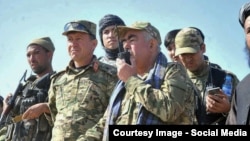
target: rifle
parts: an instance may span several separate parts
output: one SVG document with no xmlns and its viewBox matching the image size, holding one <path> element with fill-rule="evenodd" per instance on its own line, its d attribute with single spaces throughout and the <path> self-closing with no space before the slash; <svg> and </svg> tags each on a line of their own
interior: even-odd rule
<svg viewBox="0 0 250 141">
<path fill-rule="evenodd" d="M 19 82 L 19 83 L 13 95 L 8 102 L 8 106 L 7 104 L 6 110 L 5 108 L 1 115 L 0 122 L 0 128 L 2 125 L 3 127 L 6 122 L 6 119 L 10 112 L 13 108 L 15 104 L 15 101 L 17 97 L 22 91 L 24 86 L 23 85 L 22 80 L 26 81 L 25 80 L 27 71 L 26 69 L 25 71 Z"/>
<path fill-rule="evenodd" d="M 40 78 L 35 84 L 35 87 L 38 89 L 30 90 L 28 93 L 31 95 L 35 95 L 35 94 L 37 95 L 36 102 L 40 103 L 43 102 L 44 102 L 48 95 L 48 91 L 50 86 L 51 78 L 50 80 L 51 75 L 55 73 L 55 72 L 51 73 L 48 73 Z M 2 118 L 4 122 L 3 121 L 2 125 L 0 121 L 0 127 L 8 125 L 14 123 L 20 122 L 22 119 L 22 114 L 16 116 L 11 119 L 7 119 L 6 120 L 7 116 L 3 116 L 3 118 Z"/>
<path fill-rule="evenodd" d="M 118 50 L 119 48 L 118 58 L 123 59 L 125 59 L 125 61 L 127 64 L 131 64 L 130 59 L 130 53 L 126 48 L 124 52 L 123 49 L 123 48 L 120 41 L 119 35 L 119 31 L 117 27 L 117 25 L 115 25 L 115 30 L 117 34 L 118 42 Z"/>
</svg>

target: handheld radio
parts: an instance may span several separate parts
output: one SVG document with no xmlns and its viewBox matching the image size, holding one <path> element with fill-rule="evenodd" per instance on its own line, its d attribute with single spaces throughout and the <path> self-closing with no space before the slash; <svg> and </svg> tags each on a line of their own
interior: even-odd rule
<svg viewBox="0 0 250 141">
<path fill-rule="evenodd" d="M 131 64 L 130 59 L 130 53 L 126 48 L 124 52 L 123 49 L 123 48 L 120 42 L 119 34 L 118 29 L 116 24 L 116 30 L 118 41 L 118 50 L 119 48 L 118 58 L 123 59 L 125 59 L 125 61 L 127 64 Z"/>
</svg>

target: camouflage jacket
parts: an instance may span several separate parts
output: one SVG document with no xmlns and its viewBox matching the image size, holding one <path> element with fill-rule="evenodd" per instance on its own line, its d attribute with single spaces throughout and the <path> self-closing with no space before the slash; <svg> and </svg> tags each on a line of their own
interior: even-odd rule
<svg viewBox="0 0 250 141">
<path fill-rule="evenodd" d="M 81 70 L 76 70 L 73 66 L 73 61 L 71 61 L 68 67 L 63 71 L 58 73 L 53 77 L 49 92 L 49 107 L 51 112 L 52 124 L 54 125 L 52 133 L 52 140 L 63 141 L 63 140 L 72 141 L 76 141 L 80 136 L 84 135 L 86 130 L 94 126 L 99 120 L 103 115 L 108 104 L 109 98 L 115 85 L 117 81 L 117 75 L 112 72 L 110 67 L 102 63 L 95 59 L 93 59 L 91 64 L 87 66 Z"/>
<path fill-rule="evenodd" d="M 103 56 L 99 58 L 99 61 L 112 66 L 116 67 L 116 60 L 108 59 L 107 57 Z"/>
<path fill-rule="evenodd" d="M 164 79 L 160 89 L 155 89 L 149 84 L 145 84 L 144 79 L 148 76 L 146 75 L 141 78 L 134 76 L 130 77 L 125 84 L 126 93 L 122 101 L 121 107 L 121 111 L 118 117 L 115 122 L 116 125 L 132 125 L 136 124 L 137 119 L 139 110 L 138 103 L 140 103 L 150 112 L 161 119 L 165 125 L 172 124 L 182 124 L 186 125 L 195 123 L 196 119 L 194 112 L 195 107 L 194 94 L 195 88 L 193 84 L 189 78 L 184 67 L 178 63 L 169 63 L 166 67 Z M 104 116 L 95 127 L 92 128 L 87 131 L 85 139 L 88 140 L 102 140 L 103 132 L 104 129 L 108 111 L 106 111 Z"/>
<path fill-rule="evenodd" d="M 225 124 L 226 116 L 224 113 L 207 113 L 206 108 L 206 102 L 205 98 L 206 94 L 206 90 L 210 87 L 220 87 L 222 90 L 222 85 L 224 82 L 224 77 L 226 74 L 230 74 L 232 76 L 233 80 L 232 92 L 234 92 L 239 81 L 236 75 L 228 71 L 216 68 L 212 67 L 214 66 L 209 65 L 209 62 L 206 62 L 206 64 L 204 68 L 201 72 L 197 73 L 193 73 L 189 71 L 187 71 L 189 76 L 199 91 L 196 100 L 199 102 L 196 102 L 198 111 L 195 113 L 197 113 L 197 117 L 199 124 L 205 125 L 214 124 Z M 222 81 L 221 79 L 222 76 Z"/>
</svg>

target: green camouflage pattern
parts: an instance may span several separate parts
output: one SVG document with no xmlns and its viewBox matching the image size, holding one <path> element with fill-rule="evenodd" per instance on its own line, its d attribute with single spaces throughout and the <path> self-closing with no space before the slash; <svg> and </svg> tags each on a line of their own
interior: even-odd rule
<svg viewBox="0 0 250 141">
<path fill-rule="evenodd" d="M 205 93 L 206 90 L 208 77 L 210 72 L 208 71 L 210 71 L 209 66 L 209 62 L 206 61 L 206 64 L 203 70 L 199 74 L 191 72 L 192 71 L 187 70 L 187 72 L 191 80 L 199 91 L 200 96 L 203 100 L 206 94 Z M 229 75 L 233 76 L 233 85 L 232 89 L 234 89 L 231 91 L 235 91 L 236 87 L 239 82 L 239 80 L 235 74 L 231 72 L 226 70 L 221 70 L 226 72 L 226 74 L 231 74 Z"/>
<path fill-rule="evenodd" d="M 83 32 L 93 35 L 95 38 L 96 36 L 96 24 L 92 22 L 85 20 L 75 20 L 73 21 L 72 21 L 66 24 L 64 28 L 64 32 L 61 34 L 65 35 L 69 32 L 75 31 L 78 32 Z M 80 26 L 84 26 L 84 28 L 82 27 Z"/>
<path fill-rule="evenodd" d="M 151 36 L 157 40 L 159 45 L 162 43 L 160 33 L 157 28 L 152 25 L 150 24 L 152 23 L 147 22 L 137 21 L 130 26 L 117 26 L 119 37 L 122 37 L 126 35 L 124 34 L 126 34 L 128 30 L 144 30 L 148 32 Z"/>
<path fill-rule="evenodd" d="M 206 105 L 205 97 L 206 95 L 206 91 L 207 85 L 210 85 L 210 87 L 216 87 L 210 84 L 207 84 L 210 71 L 211 71 L 209 66 L 209 62 L 206 61 L 206 65 L 204 67 L 202 71 L 197 74 L 197 72 L 194 73 L 188 70 L 187 71 L 188 74 L 191 80 L 196 87 L 198 91 L 198 98 L 199 96 L 202 103 L 202 105 Z M 226 74 L 230 74 L 233 78 L 232 91 L 233 93 L 236 89 L 237 84 L 238 86 L 239 80 L 236 75 L 229 71 L 225 70 L 223 70 L 221 71 L 225 71 Z M 221 114 L 221 117 L 223 117 L 225 116 Z M 212 78 L 216 80 L 218 79 L 216 78 Z"/>
<path fill-rule="evenodd" d="M 200 46 L 201 46 L 203 42 L 202 37 L 199 31 L 193 28 L 184 28 L 178 32 L 175 38 L 175 48 L 176 46 L 175 55 L 177 56 L 181 54 L 188 53 L 196 53 L 200 50 Z"/>
<path fill-rule="evenodd" d="M 198 93 L 202 100 L 203 99 L 205 98 L 205 92 L 207 85 L 207 81 L 209 73 L 209 68 L 207 64 L 205 67 L 199 75 L 188 70 L 187 71 L 188 74 L 191 80 L 194 84 L 198 90 L 199 91 Z"/>
<path fill-rule="evenodd" d="M 49 107 L 51 111 L 51 116 L 53 125 L 54 125 L 52 133 L 52 141 L 75 141 L 85 134 L 86 130 L 94 126 L 99 120 L 103 115 L 106 109 L 109 102 L 109 98 L 116 83 L 118 79 L 116 74 L 110 74 L 104 66 L 107 66 L 98 61 L 98 68 L 99 69 L 95 70 L 97 60 L 93 60 L 92 64 L 80 71 L 75 70 L 72 66 L 73 62 L 71 61 L 69 66 L 63 71 L 52 77 L 52 83 L 50 87 L 49 94 Z"/>
<path fill-rule="evenodd" d="M 134 76 L 130 77 L 126 83 L 125 82 L 126 92 L 124 99 L 123 97 L 121 108 L 121 113 L 118 117 L 115 123 L 117 125 L 135 125 L 137 121 L 138 115 L 139 110 L 138 103 L 141 103 L 148 111 L 152 113 L 158 117 L 163 121 L 165 125 L 190 125 L 195 124 L 196 120 L 195 111 L 195 104 L 194 93 L 196 89 L 192 82 L 188 76 L 185 69 L 181 64 L 172 62 L 168 64 L 166 68 L 164 80 L 161 86 L 161 89 L 154 89 L 150 84 L 145 84 L 144 80 L 147 76 L 147 75 L 141 78 Z M 87 131 L 85 139 L 90 141 L 91 140 L 101 140 L 103 135 L 103 131 L 105 127 L 106 116 L 107 110 L 104 116 L 97 125 Z"/>
</svg>

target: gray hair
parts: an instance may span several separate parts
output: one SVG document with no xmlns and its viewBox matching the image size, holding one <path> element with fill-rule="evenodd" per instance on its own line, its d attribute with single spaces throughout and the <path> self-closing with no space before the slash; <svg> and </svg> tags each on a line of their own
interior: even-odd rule
<svg viewBox="0 0 250 141">
<path fill-rule="evenodd" d="M 146 31 L 143 31 L 144 38 L 147 42 L 148 41 L 152 39 L 156 39 L 153 37 L 151 37 L 153 36 Z M 162 51 L 161 50 L 159 42 L 157 40 L 158 45 L 157 43 L 158 48 L 158 52 Z"/>
</svg>

